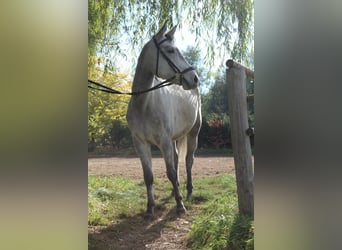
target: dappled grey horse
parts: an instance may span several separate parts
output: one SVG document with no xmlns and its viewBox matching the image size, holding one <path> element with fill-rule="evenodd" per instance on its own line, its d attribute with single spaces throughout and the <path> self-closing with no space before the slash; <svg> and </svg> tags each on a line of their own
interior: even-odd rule
<svg viewBox="0 0 342 250">
<path fill-rule="evenodd" d="M 189 198 L 192 193 L 192 180 L 191 171 L 194 157 L 194 153 L 197 148 L 197 138 L 201 126 L 200 97 L 198 87 L 198 77 L 195 71 L 186 61 L 178 49 L 174 44 L 174 34 L 176 26 L 166 33 L 167 26 L 166 22 L 161 29 L 143 48 L 139 57 L 132 88 L 133 93 L 143 91 L 161 83 L 158 78 L 165 79 L 174 84 L 169 86 L 145 93 L 137 95 L 133 95 L 130 100 L 126 117 L 132 136 L 135 149 L 140 158 L 143 169 L 144 179 L 147 190 L 147 210 L 145 214 L 145 218 L 149 218 L 153 217 L 155 205 L 153 191 L 153 177 L 151 157 L 151 144 L 156 145 L 161 151 L 165 161 L 168 179 L 170 180 L 173 186 L 173 192 L 177 205 L 177 213 L 183 213 L 186 211 L 182 201 L 182 197 L 179 190 L 178 169 L 178 160 L 179 156 L 185 156 L 187 176 L 187 197 Z"/>
</svg>

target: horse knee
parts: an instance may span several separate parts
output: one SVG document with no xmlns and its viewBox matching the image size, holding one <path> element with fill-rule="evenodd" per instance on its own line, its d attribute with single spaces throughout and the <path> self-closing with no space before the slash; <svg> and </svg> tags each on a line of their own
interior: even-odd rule
<svg viewBox="0 0 342 250">
<path fill-rule="evenodd" d="M 194 159 L 194 155 L 192 154 L 187 154 L 186 157 L 186 164 L 187 168 L 189 165 L 191 167 L 193 164 Z"/>
<path fill-rule="evenodd" d="M 175 169 L 167 169 L 167 176 L 169 180 L 173 183 L 173 182 L 177 183 L 177 174 Z"/>
<path fill-rule="evenodd" d="M 144 180 L 146 185 L 152 185 L 154 180 L 153 175 L 152 173 L 148 172 L 146 173 L 144 173 Z"/>
</svg>

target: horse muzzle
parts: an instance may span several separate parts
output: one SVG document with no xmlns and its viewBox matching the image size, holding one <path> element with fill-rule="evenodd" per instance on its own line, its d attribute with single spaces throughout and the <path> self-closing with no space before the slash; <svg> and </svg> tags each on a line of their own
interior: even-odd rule
<svg viewBox="0 0 342 250">
<path fill-rule="evenodd" d="M 193 71 L 193 74 L 188 74 L 181 76 L 180 83 L 181 86 L 182 84 L 183 89 L 187 90 L 194 89 L 198 87 L 199 81 L 197 74 Z"/>
</svg>

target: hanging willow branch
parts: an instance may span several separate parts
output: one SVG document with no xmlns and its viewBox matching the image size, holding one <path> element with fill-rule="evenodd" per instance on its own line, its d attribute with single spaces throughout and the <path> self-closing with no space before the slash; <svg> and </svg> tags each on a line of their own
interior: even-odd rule
<svg viewBox="0 0 342 250">
<path fill-rule="evenodd" d="M 253 42 L 253 0 L 202 0 L 197 1 L 187 0 L 168 0 L 162 1 L 152 0 L 148 1 L 126 0 L 121 1 L 111 0 L 89 0 L 88 23 L 88 56 L 95 56 L 99 51 L 110 51 L 112 55 L 119 52 L 123 46 L 130 45 L 133 51 L 141 47 L 142 43 L 146 41 L 146 37 L 150 37 L 158 30 L 165 20 L 169 20 L 169 25 L 180 24 L 180 26 L 185 22 L 189 23 L 192 30 L 196 35 L 196 40 L 203 40 L 208 44 L 207 57 L 212 63 L 215 57 L 214 51 L 215 46 L 223 47 L 225 52 L 230 54 L 237 61 L 247 64 L 251 63 L 249 59 L 251 53 L 248 48 Z M 237 39 L 233 40 L 234 31 L 238 34 Z M 127 37 L 128 41 L 123 41 L 122 37 Z"/>
</svg>

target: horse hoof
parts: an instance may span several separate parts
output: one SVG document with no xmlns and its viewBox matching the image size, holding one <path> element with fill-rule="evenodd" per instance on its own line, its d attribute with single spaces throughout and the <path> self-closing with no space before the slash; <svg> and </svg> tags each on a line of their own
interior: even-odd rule
<svg viewBox="0 0 342 250">
<path fill-rule="evenodd" d="M 179 209 L 178 207 L 176 211 L 178 215 L 185 214 L 186 212 L 186 211 L 185 207 L 179 207 Z"/>
</svg>

